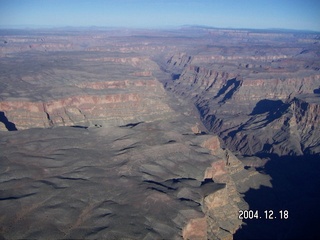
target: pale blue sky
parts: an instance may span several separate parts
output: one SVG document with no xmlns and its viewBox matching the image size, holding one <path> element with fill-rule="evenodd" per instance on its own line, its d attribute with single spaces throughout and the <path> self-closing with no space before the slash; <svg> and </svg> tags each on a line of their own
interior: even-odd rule
<svg viewBox="0 0 320 240">
<path fill-rule="evenodd" d="M 320 0 L 202 0 L 97 0 L 0 0 L 0 26 L 28 25 L 33 26 L 98 26 L 121 27 L 146 27 L 150 28 L 165 27 L 175 27 L 183 25 L 202 25 L 218 27 L 247 28 L 282 28 L 320 31 Z"/>
</svg>

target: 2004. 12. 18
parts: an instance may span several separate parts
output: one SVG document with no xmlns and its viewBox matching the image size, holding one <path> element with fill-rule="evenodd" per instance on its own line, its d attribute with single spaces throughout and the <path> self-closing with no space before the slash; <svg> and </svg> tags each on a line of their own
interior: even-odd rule
<svg viewBox="0 0 320 240">
<path fill-rule="evenodd" d="M 276 213 L 272 210 L 267 210 L 263 211 L 263 214 L 259 214 L 259 211 L 257 210 L 239 210 L 239 213 L 238 218 L 242 220 L 251 219 L 264 219 L 268 220 L 279 219 L 283 219 L 285 220 L 289 218 L 289 211 L 287 210 L 280 210 Z"/>
</svg>

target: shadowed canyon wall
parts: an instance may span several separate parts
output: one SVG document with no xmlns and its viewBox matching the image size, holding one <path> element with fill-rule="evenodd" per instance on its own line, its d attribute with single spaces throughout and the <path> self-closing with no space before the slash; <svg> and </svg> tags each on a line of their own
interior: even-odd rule
<svg viewBox="0 0 320 240">
<path fill-rule="evenodd" d="M 289 43 L 284 46 L 282 42 L 273 42 L 274 48 L 268 46 L 264 47 L 262 43 L 253 44 L 250 48 L 242 42 L 243 47 L 233 45 L 229 47 L 222 48 L 208 46 L 206 50 L 195 55 L 184 53 L 178 53 L 159 63 L 167 72 L 171 72 L 172 80 L 164 81 L 164 87 L 177 95 L 195 104 L 207 129 L 219 135 L 230 149 L 244 155 L 251 155 L 268 152 L 280 155 L 300 155 L 312 149 L 318 148 L 314 152 L 319 152 L 318 133 L 318 121 L 319 95 L 316 93 L 320 83 L 319 62 L 319 49 L 317 39 L 314 43 L 309 45 L 294 43 Z M 309 125 L 309 129 L 303 129 L 305 124 Z"/>
</svg>

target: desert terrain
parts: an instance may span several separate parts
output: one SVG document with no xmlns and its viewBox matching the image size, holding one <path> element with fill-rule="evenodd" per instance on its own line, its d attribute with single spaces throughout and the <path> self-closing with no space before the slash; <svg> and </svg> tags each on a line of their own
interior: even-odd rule
<svg viewBox="0 0 320 240">
<path fill-rule="evenodd" d="M 320 33 L 314 32 L 268 30 L 224 29 L 188 26 L 172 30 L 153 30 L 114 28 L 63 28 L 28 30 L 0 30 L 0 204 L 1 214 L 0 236 L 4 239 L 256 239 L 315 239 L 320 236 L 317 228 L 319 221 L 320 179 Z M 258 219 L 239 219 L 239 211 L 259 211 Z M 266 219 L 263 213 L 272 209 L 276 218 Z M 289 211 L 289 218 L 280 219 L 279 211 Z"/>
</svg>

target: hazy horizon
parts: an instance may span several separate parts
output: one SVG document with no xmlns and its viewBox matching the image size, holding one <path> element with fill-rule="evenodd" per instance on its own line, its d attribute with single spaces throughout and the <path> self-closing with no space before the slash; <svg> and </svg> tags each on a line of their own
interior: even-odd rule
<svg viewBox="0 0 320 240">
<path fill-rule="evenodd" d="M 320 31 L 320 1 L 314 0 L 285 0 L 281 1 L 275 0 L 262 0 L 258 1 L 252 0 L 234 1 L 236 0 L 216 1 L 203 0 L 198 1 L 194 0 L 187 1 L 177 0 L 170 1 L 166 0 L 155 1 L 141 0 L 112 0 L 108 1 L 96 0 L 71 0 L 67 1 L 59 0 L 48 0 L 44 1 L 36 0 L 28 0 L 24 1 L 14 0 L 2 0 L 0 3 L 0 27 L 7 27 L 27 26 L 36 27 L 63 27 L 67 26 L 74 27 L 87 27 L 91 26 L 102 27 L 154 28 L 164 28 L 177 27 L 185 25 L 201 25 L 222 28 L 273 29 L 281 29 L 304 30 Z"/>
</svg>

